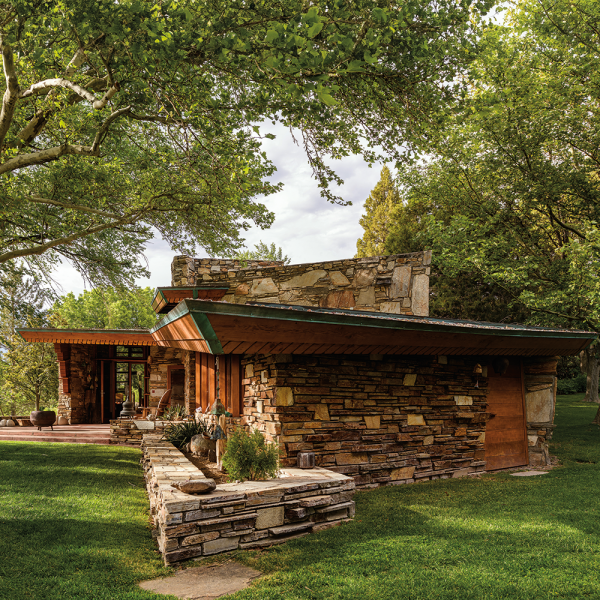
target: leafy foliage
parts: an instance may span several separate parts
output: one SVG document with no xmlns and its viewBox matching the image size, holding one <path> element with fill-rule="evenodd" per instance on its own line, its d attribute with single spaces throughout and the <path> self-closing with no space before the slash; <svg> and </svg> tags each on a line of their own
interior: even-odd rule
<svg viewBox="0 0 600 600">
<path fill-rule="evenodd" d="M 389 231 L 389 222 L 394 206 L 399 203 L 399 195 L 388 167 L 384 166 L 381 172 L 380 180 L 370 194 L 365 203 L 365 213 L 361 218 L 359 222 L 365 231 L 362 238 L 357 241 L 357 252 L 356 257 L 362 257 L 382 255 L 385 251 L 385 244 Z"/>
<path fill-rule="evenodd" d="M 153 290 L 148 287 L 129 290 L 114 288 L 97 288 L 90 291 L 86 290 L 77 297 L 72 292 L 60 298 L 54 303 L 52 311 L 52 322 L 56 327 L 75 328 L 125 329 L 150 328 L 155 324 L 157 318 L 151 306 L 153 298 Z"/>
<path fill-rule="evenodd" d="M 0 269 L 19 259 L 30 269 L 49 273 L 61 258 L 69 260 L 89 279 L 98 284 L 130 282 L 144 270 L 137 259 L 156 229 L 177 252 L 195 254 L 197 246 L 222 256 L 241 247 L 240 231 L 254 224 L 267 228 L 274 218 L 256 198 L 279 190 L 269 179 L 276 169 L 261 149 L 260 122 L 276 120 L 300 132 L 306 155 L 325 198 L 339 202 L 329 185 L 342 183 L 327 161 L 360 152 L 370 164 L 383 155 L 400 160 L 412 154 L 460 86 L 460 75 L 477 54 L 474 21 L 493 3 L 489 0 L 408 1 L 400 7 L 363 0 L 356 2 L 264 2 L 193 0 L 166 0 L 162 3 L 65 0 L 6 0 L 0 3 L 0 19 L 5 86 L 0 126 Z"/>
<path fill-rule="evenodd" d="M 248 261 L 253 260 L 280 261 L 287 265 L 292 261 L 287 255 L 283 256 L 283 251 L 281 247 L 276 247 L 274 243 L 271 243 L 270 246 L 260 241 L 255 246 L 255 250 L 245 250 L 237 253 L 234 257 L 239 260 L 243 266 L 247 266 Z"/>
<path fill-rule="evenodd" d="M 264 435 L 259 430 L 253 430 L 250 434 L 240 427 L 236 429 L 227 442 L 226 451 L 223 457 L 223 466 L 228 473 L 230 481 L 241 480 L 239 481 L 264 479 L 268 477 L 275 477 L 278 469 L 279 450 L 277 445 L 273 443 L 265 443 Z"/>
<path fill-rule="evenodd" d="M 48 325 L 48 315 L 44 309 L 45 295 L 36 282 L 16 274 L 1 280 L 0 297 L 0 413 L 28 413 L 33 409 L 39 409 L 41 403 L 54 407 L 57 402 L 58 372 L 54 348 L 52 344 L 29 344 L 17 332 L 18 327 L 43 327 Z"/>
<path fill-rule="evenodd" d="M 202 422 L 188 421 L 180 423 L 168 425 L 164 430 L 163 439 L 171 443 L 176 447 L 181 449 L 187 444 L 188 444 L 195 435 L 206 434 L 211 434 L 211 429 Z"/>
</svg>

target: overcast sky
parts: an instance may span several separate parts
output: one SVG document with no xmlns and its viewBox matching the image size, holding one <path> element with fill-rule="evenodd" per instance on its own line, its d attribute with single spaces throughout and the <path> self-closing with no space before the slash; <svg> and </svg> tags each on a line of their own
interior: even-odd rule
<svg viewBox="0 0 600 600">
<path fill-rule="evenodd" d="M 332 163 L 338 173 L 346 183 L 341 187 L 340 196 L 352 202 L 352 206 L 332 205 L 321 197 L 302 149 L 295 145 L 289 131 L 281 127 L 265 129 L 276 134 L 276 140 L 264 140 L 264 147 L 269 157 L 278 168 L 273 180 L 284 182 L 284 190 L 261 201 L 275 214 L 275 221 L 271 229 L 263 230 L 254 227 L 245 234 L 246 244 L 251 250 L 261 240 L 268 244 L 274 242 L 294 263 L 315 262 L 353 257 L 356 252 L 356 242 L 363 232 L 359 222 L 365 200 L 380 178 L 381 165 L 370 167 L 359 157 L 352 157 Z M 152 276 L 137 280 L 138 285 L 154 287 L 170 285 L 170 266 L 174 253 L 163 239 L 156 239 L 147 246 L 146 254 Z M 83 292 L 84 284 L 78 273 L 67 265 L 63 265 L 55 274 L 65 293 L 72 291 L 76 294 Z"/>
</svg>

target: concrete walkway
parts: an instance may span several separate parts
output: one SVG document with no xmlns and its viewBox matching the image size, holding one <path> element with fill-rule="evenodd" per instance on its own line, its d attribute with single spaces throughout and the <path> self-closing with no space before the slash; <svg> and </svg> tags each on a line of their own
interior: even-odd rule
<svg viewBox="0 0 600 600">
<path fill-rule="evenodd" d="M 110 442 L 110 425 L 106 424 L 86 424 L 84 425 L 67 425 L 59 426 L 55 425 L 52 430 L 48 427 L 44 427 L 41 432 L 35 427 L 23 427 L 19 426 L 11 427 L 0 427 L 0 441 L 24 441 L 47 442 L 60 442 L 90 444 L 101 444 L 108 445 Z"/>
</svg>

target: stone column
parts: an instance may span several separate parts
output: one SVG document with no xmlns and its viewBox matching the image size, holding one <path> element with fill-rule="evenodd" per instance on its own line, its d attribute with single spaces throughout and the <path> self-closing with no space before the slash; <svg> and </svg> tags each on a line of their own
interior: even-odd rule
<svg viewBox="0 0 600 600">
<path fill-rule="evenodd" d="M 548 442 L 551 438 L 555 426 L 553 422 L 555 409 L 557 384 L 556 371 L 558 357 L 535 357 L 524 359 L 524 379 L 526 412 L 529 455 L 529 466 L 543 466 L 550 465 L 550 455 L 548 447 Z"/>
</svg>

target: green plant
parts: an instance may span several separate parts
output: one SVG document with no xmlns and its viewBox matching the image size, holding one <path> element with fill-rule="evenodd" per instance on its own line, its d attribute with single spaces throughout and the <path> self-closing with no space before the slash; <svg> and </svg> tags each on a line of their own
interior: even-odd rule
<svg viewBox="0 0 600 600">
<path fill-rule="evenodd" d="M 578 375 L 572 378 L 566 379 L 558 379 L 557 384 L 557 394 L 567 395 L 579 393 L 585 393 L 586 389 L 586 375 L 580 372 Z"/>
<path fill-rule="evenodd" d="M 163 420 L 169 421 L 174 420 L 178 418 L 184 418 L 187 416 L 187 412 L 184 406 L 178 405 L 174 405 L 165 410 L 164 414 L 160 418 Z"/>
<path fill-rule="evenodd" d="M 167 425 L 162 438 L 171 443 L 178 448 L 183 448 L 195 435 L 204 434 L 210 435 L 212 432 L 212 427 L 208 426 L 201 422 L 188 421 L 183 423 Z"/>
<path fill-rule="evenodd" d="M 227 470 L 230 481 L 241 480 L 239 481 L 264 479 L 268 476 L 275 477 L 278 469 L 279 449 L 276 443 L 265 443 L 264 435 L 256 429 L 249 434 L 243 428 L 237 428 L 227 443 L 226 451 L 223 460 L 223 466 Z"/>
</svg>

